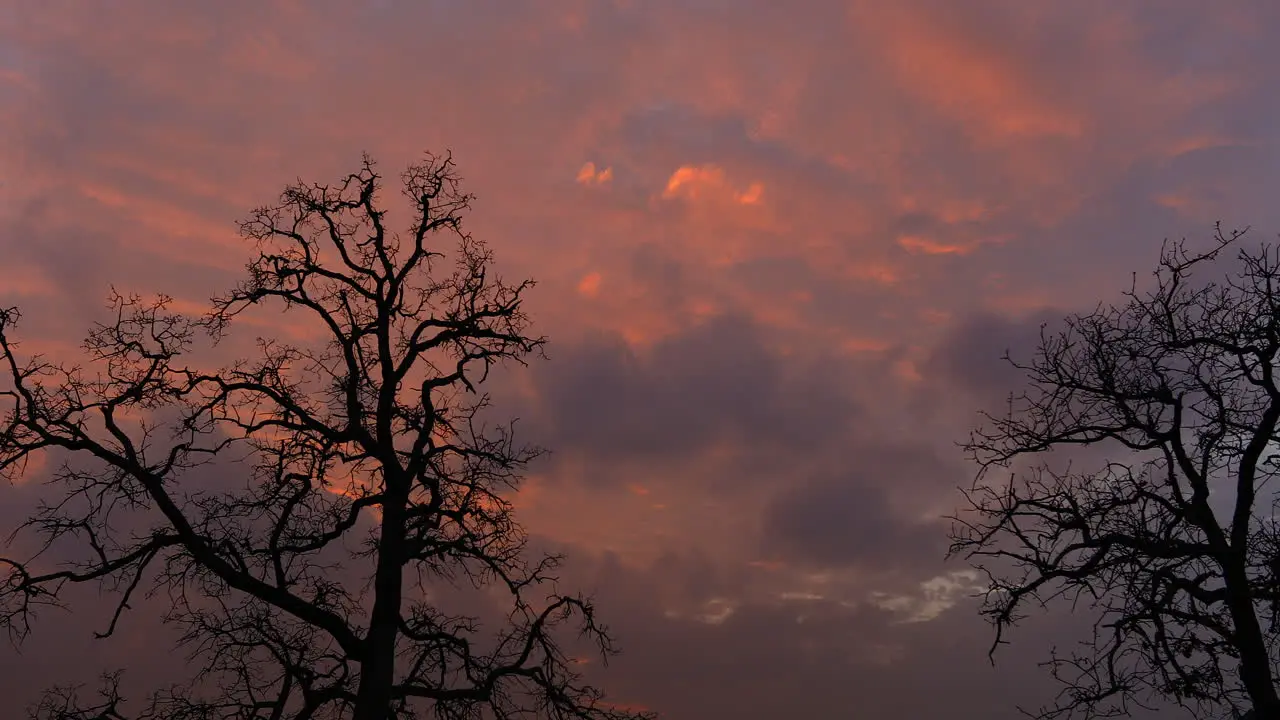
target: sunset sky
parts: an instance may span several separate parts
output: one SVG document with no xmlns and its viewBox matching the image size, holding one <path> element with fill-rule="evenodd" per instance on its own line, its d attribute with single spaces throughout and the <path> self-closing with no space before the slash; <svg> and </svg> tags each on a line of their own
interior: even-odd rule
<svg viewBox="0 0 1280 720">
<path fill-rule="evenodd" d="M 102 317 L 107 290 L 166 293 L 193 307 L 237 281 L 252 248 L 237 236 L 234 222 L 296 180 L 330 181 L 356 168 L 367 150 L 391 178 L 424 150 L 451 150 L 475 202 L 466 225 L 494 249 L 503 276 L 537 278 L 530 309 L 550 358 L 494 384 L 500 406 L 521 417 L 525 437 L 551 448 L 515 501 L 538 544 L 568 554 L 565 583 L 592 592 L 625 652 L 598 678 L 616 702 L 654 709 L 670 720 L 809 718 L 1008 720 L 1056 690 L 1035 665 L 1053 644 L 1081 638 L 1081 621 L 1060 609 L 1027 623 L 989 665 L 990 633 L 971 598 L 976 578 L 962 562 L 945 563 L 947 515 L 974 473 L 954 444 L 1018 382 L 998 357 L 1032 351 L 1041 321 L 1094 307 L 1152 269 L 1165 237 L 1207 243 L 1215 221 L 1269 237 L 1280 231 L 1280 85 L 1280 2 L 969 0 L 365 0 L 171 2 L 10 0 L 0 2 L 0 305 L 22 307 L 30 350 L 69 354 L 89 323 Z M 106 650 L 89 637 L 107 610 L 90 604 L 42 623 L 22 655 L 0 647 L 0 703 L 110 664 L 171 664 L 169 645 L 136 628 Z M 0 529 L 8 531 L 39 490 L 0 486 Z"/>
</svg>

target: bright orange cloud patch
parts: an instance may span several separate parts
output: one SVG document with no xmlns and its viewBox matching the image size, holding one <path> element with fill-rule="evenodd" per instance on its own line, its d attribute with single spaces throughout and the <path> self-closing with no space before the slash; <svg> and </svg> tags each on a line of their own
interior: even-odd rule
<svg viewBox="0 0 1280 720">
<path fill-rule="evenodd" d="M 695 199 L 706 187 L 721 187 L 725 184 L 724 171 L 715 166 L 682 166 L 675 171 L 668 180 L 663 196 L 667 198 L 673 198 L 681 195 Z"/>
<path fill-rule="evenodd" d="M 612 178 L 612 168 L 606 167 L 598 170 L 593 162 L 588 161 L 581 168 L 576 178 L 577 182 L 584 185 L 602 185 L 608 183 Z"/>
<path fill-rule="evenodd" d="M 744 192 L 738 194 L 736 198 L 741 204 L 750 205 L 757 204 L 760 200 L 763 193 L 763 187 L 759 182 L 751 184 Z"/>
<path fill-rule="evenodd" d="M 964 255 L 972 251 L 973 247 L 968 245 L 939 242 L 925 237 L 913 235 L 906 235 L 898 238 L 898 245 L 909 252 L 933 255 Z"/>
<path fill-rule="evenodd" d="M 663 197 L 669 199 L 680 197 L 693 200 L 716 197 L 730 199 L 734 202 L 745 205 L 754 205 L 759 203 L 764 191 L 763 185 L 757 181 L 740 190 L 734 189 L 729 183 L 723 169 L 715 165 L 686 165 L 678 168 L 669 178 L 663 193 Z"/>
<path fill-rule="evenodd" d="M 938 255 L 967 255 L 973 252 L 982 245 L 1002 241 L 1002 238 L 962 242 L 944 242 L 918 235 L 902 235 L 897 240 L 897 244 L 905 250 L 913 254 Z"/>
<path fill-rule="evenodd" d="M 584 276 L 578 284 L 577 289 L 579 294 L 585 297 L 594 298 L 598 296 L 602 277 L 599 272 L 591 272 Z"/>
</svg>

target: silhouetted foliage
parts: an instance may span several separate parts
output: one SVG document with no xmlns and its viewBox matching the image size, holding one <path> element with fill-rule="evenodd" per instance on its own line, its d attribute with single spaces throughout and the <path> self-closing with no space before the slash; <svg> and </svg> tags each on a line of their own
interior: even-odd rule
<svg viewBox="0 0 1280 720">
<path fill-rule="evenodd" d="M 9 572 L 0 592 L 0 621 L 20 643 L 37 608 L 57 604 L 67 585 L 98 582 L 114 597 L 115 611 L 101 636 L 110 636 L 135 595 L 159 592 L 196 663 L 197 680 L 160 690 L 131 705 L 122 701 L 120 674 L 108 674 L 95 697 L 73 688 L 55 688 L 32 713 L 43 720 L 150 718 L 173 720 L 312 718 L 635 718 L 614 708 L 580 678 L 554 638 L 556 627 L 569 620 L 607 657 L 615 651 L 588 600 L 555 590 L 556 557 L 532 555 L 506 496 L 539 450 L 515 444 L 511 425 L 488 425 L 482 417 L 489 400 L 479 389 L 493 366 L 538 354 L 544 340 L 530 335 L 522 298 L 532 283 L 507 284 L 493 275 L 490 252 L 460 228 L 471 197 L 461 191 L 450 157 L 427 156 L 401 175 L 403 194 L 414 213 L 406 234 L 388 230 L 380 195 L 381 178 L 370 159 L 335 186 L 296 184 L 240 224 L 241 234 L 257 245 L 246 280 L 197 318 L 174 312 L 170 301 L 114 296 L 112 322 L 94 326 L 85 344 L 87 365 L 64 365 L 38 357 L 22 359 L 13 336 L 18 310 L 0 310 L 0 349 L 9 376 L 0 439 L 0 472 L 11 481 L 22 477 L 37 454 L 59 453 L 68 459 L 49 478 L 54 496 L 20 529 L 37 534 L 44 548 L 79 551 L 65 564 L 37 556 L 0 559 Z M 216 342 L 249 306 L 277 303 L 301 340 L 259 339 L 257 356 L 213 372 L 190 364 L 191 345 L 206 331 Z M 428 600 L 431 582 L 468 583 L 507 598 L 505 625 L 482 634 L 478 617 L 447 614 Z M 200 466 L 222 478 L 216 489 L 187 481 Z"/>
<path fill-rule="evenodd" d="M 966 555 L 988 574 L 984 611 L 997 628 L 992 653 L 1026 611 L 1055 599 L 1088 605 L 1098 613 L 1094 637 L 1075 651 L 1052 655 L 1048 665 L 1065 686 L 1055 705 L 1040 709 L 1039 717 L 1127 717 L 1130 703 L 1149 706 L 1155 698 L 1174 701 L 1205 717 L 1239 717 L 1241 710 L 1268 718 L 1280 717 L 1276 686 L 1280 556 L 1275 478 L 1280 460 L 1280 383 L 1276 380 L 1280 337 L 1280 250 L 1269 244 L 1237 251 L 1238 266 L 1221 281 L 1193 285 L 1193 271 L 1211 266 L 1240 241 L 1243 231 L 1226 236 L 1219 229 L 1212 249 L 1195 255 L 1180 243 L 1166 244 L 1151 292 L 1128 291 L 1126 303 L 1070 317 L 1059 333 L 1042 329 L 1039 349 L 1028 365 L 1009 360 L 1028 375 L 1029 390 L 1010 399 L 1009 411 L 974 434 L 965 447 L 982 467 L 952 534 L 952 553 Z M 1101 444 L 1118 450 L 1102 467 L 1086 472 L 1038 466 L 997 477 L 1013 461 L 1067 446 Z"/>
</svg>

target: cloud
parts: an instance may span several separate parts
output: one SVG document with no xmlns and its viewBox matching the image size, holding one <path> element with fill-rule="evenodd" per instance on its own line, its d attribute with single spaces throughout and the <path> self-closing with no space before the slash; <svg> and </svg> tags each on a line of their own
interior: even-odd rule
<svg viewBox="0 0 1280 720">
<path fill-rule="evenodd" d="M 662 196 L 667 199 L 682 197 L 692 200 L 707 199 L 725 199 L 741 205 L 754 205 L 760 202 L 764 191 L 762 183 L 752 182 L 740 191 L 730 188 L 723 169 L 713 165 L 694 166 L 684 165 L 675 170 L 667 181 Z"/>
<path fill-rule="evenodd" d="M 924 445 L 880 447 L 866 442 L 839 454 L 844 471 L 817 476 L 783 490 L 766 511 L 763 539 L 765 549 L 775 549 L 787 561 L 826 567 L 850 565 L 878 570 L 927 567 L 939 561 L 946 552 L 944 529 L 935 517 L 920 517 L 920 508 L 911 501 L 914 496 L 936 492 L 941 488 L 955 488 L 963 479 L 963 473 L 954 462 L 942 461 Z"/>
<path fill-rule="evenodd" d="M 1009 317 L 992 313 L 978 313 L 962 319 L 949 330 L 934 348 L 927 364 L 929 371 L 937 374 L 941 384 L 961 390 L 989 408 L 1003 403 L 1008 394 L 1019 390 L 1025 382 L 1024 372 L 1012 366 L 1004 356 L 1023 364 L 1031 362 L 1041 339 L 1041 328 L 1050 335 L 1059 327 L 1067 312 L 1051 309 L 1041 309 L 1021 317 Z"/>
<path fill-rule="evenodd" d="M 503 276 L 538 278 L 528 309 L 552 341 L 550 362 L 504 380 L 504 395 L 530 435 L 556 451 L 518 498 L 531 526 L 601 568 L 602 613 L 636 640 L 615 673 L 626 700 L 665 709 L 669 718 L 719 716 L 1011 717 L 1011 694 L 1050 691 L 1027 670 L 1055 629 L 1031 632 L 1000 673 L 983 666 L 984 634 L 962 604 L 925 622 L 903 623 L 951 602 L 961 578 L 939 560 L 940 524 L 967 472 L 952 443 L 973 423 L 975 407 L 996 407 L 1021 380 L 998 356 L 1032 349 L 1040 323 L 1110 297 L 1151 266 L 1163 237 L 1203 237 L 1216 219 L 1270 233 L 1279 223 L 1275 130 L 1280 108 L 1266 69 L 1275 65 L 1280 12 L 1268 3 L 1027 4 L 1016 0 L 780 3 L 763 1 L 315 3 L 230 1 L 213 6 L 119 2 L 106 9 L 44 2 L 0 9 L 0 299 L 23 306 L 28 346 L 70 355 L 109 287 L 172 294 L 189 305 L 232 284 L 251 249 L 234 238 L 234 221 L 296 179 L 332 181 L 370 150 L 391 178 L 422 149 L 452 149 L 476 205 L 466 227 L 493 247 Z M 57 630 L 41 670 L 86 650 Z M 282 329 L 267 315 L 239 327 L 241 342 Z"/>
<path fill-rule="evenodd" d="M 919 583 L 915 594 L 895 594 L 877 591 L 870 594 L 870 602 L 876 607 L 897 614 L 900 622 L 909 623 L 929 622 L 936 619 L 963 599 L 981 594 L 987 588 L 979 580 L 978 572 L 971 570 L 959 570 L 934 577 Z"/>
<path fill-rule="evenodd" d="M 615 628 L 624 651 L 598 678 L 622 698 L 645 696 L 647 705 L 677 720 L 730 714 L 750 720 L 792 715 L 826 717 L 853 709 L 871 716 L 901 720 L 971 716 L 1007 720 L 1021 717 L 1017 705 L 1034 707 L 1053 695 L 1054 687 L 1036 665 L 1049 645 L 1071 643 L 1089 628 L 1086 613 L 1047 621 L 1033 618 L 1015 632 L 1016 643 L 1002 648 L 992 665 L 985 656 L 991 640 L 990 629 L 974 615 L 966 592 L 954 586 L 968 582 L 963 576 L 946 577 L 905 589 L 913 598 L 903 610 L 885 609 L 868 600 L 852 603 L 810 592 L 743 594 L 748 581 L 688 554 L 667 556 L 649 566 L 639 567 L 606 557 L 589 563 L 585 553 L 569 551 L 578 560 L 565 570 L 579 584 L 597 589 L 597 603 L 620 610 Z M 951 597 L 961 606 L 925 622 L 901 622 L 929 603 Z M 1134 713 L 1137 718 L 1160 718 L 1159 713 Z M 712 692 L 719 687 L 733 687 L 733 692 Z"/>
<path fill-rule="evenodd" d="M 597 170 L 593 162 L 587 161 L 579 171 L 576 178 L 577 182 L 584 185 L 603 185 L 608 183 L 612 178 L 612 168 L 607 167 Z"/>
<path fill-rule="evenodd" d="M 596 297 L 599 293 L 602 280 L 601 274 L 597 272 L 590 272 L 582 277 L 578 284 L 577 289 L 579 293 L 585 297 L 592 298 Z"/>
<path fill-rule="evenodd" d="M 806 377 L 766 343 L 761 328 L 741 315 L 715 316 L 661 340 L 639 352 L 614 333 L 586 338 L 581 344 L 555 349 L 555 360 L 538 368 L 537 382 L 548 429 L 555 447 L 611 457 L 647 456 L 672 460 L 723 442 L 797 450 L 822 444 L 843 430 L 858 411 L 851 400 L 828 390 L 822 377 Z"/>
</svg>

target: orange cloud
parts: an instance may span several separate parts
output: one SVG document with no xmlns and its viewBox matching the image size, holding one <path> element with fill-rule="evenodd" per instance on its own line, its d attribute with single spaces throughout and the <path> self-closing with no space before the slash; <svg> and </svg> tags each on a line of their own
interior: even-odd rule
<svg viewBox="0 0 1280 720">
<path fill-rule="evenodd" d="M 0 265 L 0 297 L 6 301 L 17 298 L 28 299 L 40 297 L 46 298 L 59 296 L 61 290 L 39 267 L 16 263 L 11 265 Z"/>
<path fill-rule="evenodd" d="M 763 193 L 763 187 L 761 183 L 756 182 L 751 184 L 745 191 L 736 195 L 735 198 L 739 203 L 746 205 L 753 205 L 759 202 Z"/>
<path fill-rule="evenodd" d="M 920 371 L 917 363 L 909 359 L 900 359 L 893 364 L 892 369 L 893 375 L 897 378 L 909 384 L 915 384 L 921 382 L 924 378 Z"/>
<path fill-rule="evenodd" d="M 680 197 L 692 200 L 711 198 L 729 199 L 736 203 L 744 205 L 754 205 L 760 203 L 764 190 L 763 184 L 754 181 L 742 190 L 736 190 L 730 186 L 724 170 L 717 165 L 709 164 L 700 166 L 684 165 L 674 171 L 667 181 L 662 197 L 669 199 Z"/>
<path fill-rule="evenodd" d="M 902 88 L 941 112 L 969 126 L 972 131 L 988 140 L 1006 136 L 1079 137 L 1085 126 L 1085 118 L 1072 109 L 1052 101 L 1030 74 L 1027 64 L 1000 46 L 944 25 L 939 13 L 897 4 L 875 4 L 875 24 L 887 30 L 882 35 L 885 55 Z"/>
<path fill-rule="evenodd" d="M 598 170 L 593 162 L 588 161 L 581 168 L 576 178 L 577 182 L 584 185 L 602 185 L 608 183 L 612 178 L 612 168 L 608 167 Z"/>
<path fill-rule="evenodd" d="M 1156 196 L 1153 199 L 1155 203 L 1163 207 L 1178 211 L 1186 211 L 1192 206 L 1193 201 L 1188 195 L 1175 193 L 1169 193 Z"/>
<path fill-rule="evenodd" d="M 1177 157 L 1191 152 L 1229 146 L 1236 144 L 1232 139 L 1217 135 L 1197 135 L 1174 139 L 1168 146 L 1166 152 L 1171 157 Z"/>
<path fill-rule="evenodd" d="M 681 195 L 692 198 L 696 198 L 708 188 L 722 188 L 725 183 L 724 171 L 720 168 L 715 166 L 681 166 L 670 176 L 663 194 L 664 198 L 673 198 Z"/>
<path fill-rule="evenodd" d="M 593 298 L 598 297 L 602 277 L 599 272 L 591 272 L 584 276 L 578 284 L 577 289 L 578 293 L 584 297 Z"/>
<path fill-rule="evenodd" d="M 898 237 L 897 245 L 911 254 L 939 255 L 968 255 L 983 245 L 988 244 L 1003 242 L 1006 238 L 989 238 L 976 240 L 947 242 L 933 239 L 919 235 L 903 235 Z"/>
<path fill-rule="evenodd" d="M 921 253 L 931 255 L 962 255 L 970 253 L 974 248 L 970 245 L 938 242 L 924 237 L 912 235 L 900 236 L 897 241 L 900 247 L 912 253 Z"/>
<path fill-rule="evenodd" d="M 82 196 L 115 213 L 127 223 L 135 226 L 137 230 L 121 235 L 131 249 L 171 261 L 196 262 L 215 268 L 239 270 L 248 257 L 249 246 L 237 235 L 231 222 L 215 222 L 186 207 L 137 194 L 128 194 L 104 184 L 84 183 L 79 189 Z"/>
<path fill-rule="evenodd" d="M 865 337 L 852 337 L 846 339 L 840 343 L 840 348 L 843 352 L 851 354 L 882 352 L 892 347 L 892 343 L 882 339 Z"/>
</svg>

